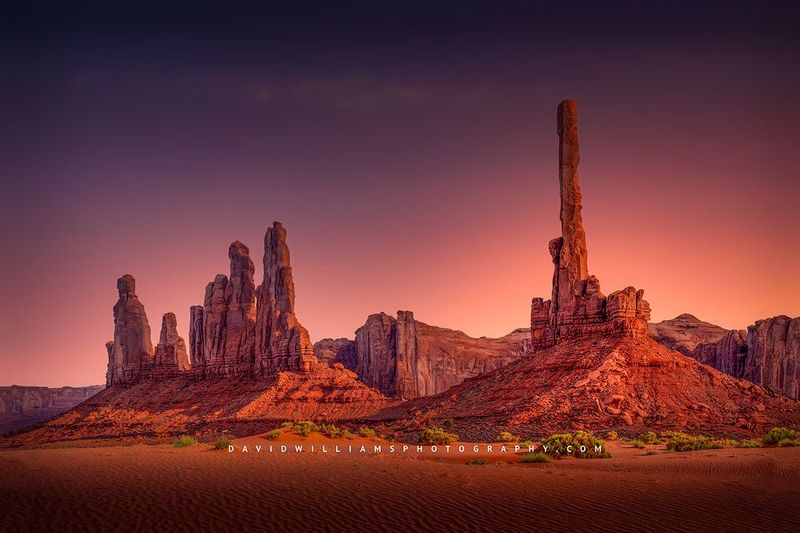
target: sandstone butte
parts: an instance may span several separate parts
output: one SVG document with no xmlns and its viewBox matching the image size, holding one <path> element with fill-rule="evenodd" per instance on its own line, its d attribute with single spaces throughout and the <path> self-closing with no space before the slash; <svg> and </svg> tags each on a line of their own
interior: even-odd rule
<svg viewBox="0 0 800 533">
<path fill-rule="evenodd" d="M 752 434 L 772 425 L 799 426 L 800 403 L 775 392 L 772 388 L 730 376 L 653 340 L 648 333 L 649 307 L 642 290 L 629 287 L 603 295 L 597 278 L 589 274 L 579 175 L 577 104 L 567 99 L 558 107 L 559 166 L 561 235 L 548 244 L 554 267 L 551 299 L 532 298 L 530 338 L 523 329 L 501 339 L 475 339 L 416 321 L 410 312 L 401 310 L 396 318 L 383 314 L 371 315 L 352 341 L 327 339 L 318 343 L 316 352 L 294 312 L 295 293 L 285 229 L 277 222 L 265 232 L 264 281 L 256 288 L 248 248 L 238 241 L 229 248 L 230 276 L 219 274 L 206 286 L 203 305 L 190 308 L 189 352 L 174 326 L 174 316 L 164 315 L 159 342 L 154 350 L 144 307 L 136 295 L 134 277 L 125 274 L 118 282 L 119 301 L 114 307 L 114 340 L 108 343 L 107 388 L 73 409 L 12 440 L 12 444 L 123 437 L 160 438 L 181 432 L 250 434 L 272 428 L 280 420 L 304 418 L 382 424 L 401 437 L 450 420 L 454 432 L 466 439 L 493 439 L 499 427 L 533 436 L 570 428 L 597 431 L 614 428 L 630 433 L 641 429 L 706 431 L 721 434 Z M 783 335 L 773 319 L 755 329 L 754 351 L 771 349 L 793 335 Z M 693 351 L 715 340 L 715 332 L 695 343 Z"/>
</svg>

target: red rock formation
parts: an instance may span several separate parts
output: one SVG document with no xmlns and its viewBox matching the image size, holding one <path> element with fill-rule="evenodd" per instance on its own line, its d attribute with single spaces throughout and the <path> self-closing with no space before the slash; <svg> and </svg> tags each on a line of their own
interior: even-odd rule
<svg viewBox="0 0 800 533">
<path fill-rule="evenodd" d="M 255 349 L 256 353 L 256 372 L 262 375 L 269 375 L 281 371 L 308 371 L 318 364 L 307 330 L 298 322 L 294 312 L 295 290 L 290 261 L 289 249 L 286 243 L 286 231 L 280 223 L 274 222 L 272 227 L 267 229 L 264 242 L 264 279 L 257 291 L 258 299 L 257 304 Z"/>
<path fill-rule="evenodd" d="M 189 370 L 190 367 L 184 339 L 178 335 L 177 328 L 177 320 L 175 314 L 170 312 L 163 315 L 160 335 L 160 339 L 155 351 L 155 365 L 162 368 L 180 370 L 182 371 Z"/>
<path fill-rule="evenodd" d="M 228 279 L 225 275 L 217 274 L 213 281 L 206 286 L 204 302 L 203 345 L 204 353 L 202 365 L 222 367 L 225 362 L 225 343 L 226 332 L 225 321 L 227 314 L 227 304 L 225 300 L 225 295 Z"/>
<path fill-rule="evenodd" d="M 192 368 L 202 368 L 204 360 L 204 307 L 197 305 L 190 308 L 189 331 L 190 359 Z"/>
<path fill-rule="evenodd" d="M 800 317 L 792 318 L 783 315 L 761 320 L 748 327 L 747 340 L 747 352 L 743 375 L 747 379 L 759 384 L 771 387 L 782 392 L 791 398 L 800 398 Z"/>
<path fill-rule="evenodd" d="M 369 315 L 365 324 L 355 332 L 355 366 L 349 368 L 358 374 L 362 382 L 381 391 L 388 396 L 396 396 L 396 371 L 397 363 L 395 343 L 396 331 L 396 319 L 384 313 Z"/>
<path fill-rule="evenodd" d="M 442 392 L 464 380 L 501 367 L 530 351 L 530 332 L 524 328 L 499 339 L 481 338 L 472 338 L 462 332 L 428 325 L 415 319 L 411 311 L 399 311 L 397 319 L 384 313 L 370 315 L 364 325 L 356 331 L 354 364 L 345 366 L 355 371 L 363 382 L 379 390 L 388 396 L 406 399 Z"/>
<path fill-rule="evenodd" d="M 535 349 L 545 349 L 564 339 L 598 335 L 616 335 L 641 336 L 646 334 L 650 311 L 649 305 L 643 298 L 643 291 L 629 287 L 605 297 L 601 291 L 598 279 L 588 274 L 586 238 L 582 220 L 582 199 L 578 174 L 579 155 L 577 121 L 577 104 L 567 99 L 560 104 L 558 110 L 560 209 L 562 236 L 549 241 L 549 249 L 554 265 L 554 272 L 551 299 L 533 298 L 531 310 L 531 337 Z"/>
<path fill-rule="evenodd" d="M 230 277 L 225 289 L 226 317 L 225 322 L 226 332 L 224 345 L 225 357 L 233 363 L 250 365 L 254 362 L 255 341 L 256 302 L 254 276 L 255 267 L 249 256 L 249 249 L 239 241 L 235 241 L 229 247 L 230 269 Z"/>
<path fill-rule="evenodd" d="M 113 309 L 115 327 L 113 344 L 109 353 L 109 359 L 107 375 L 107 385 L 118 383 L 129 383 L 137 381 L 144 366 L 152 366 L 154 362 L 154 353 L 151 340 L 151 333 L 144 307 L 135 293 L 135 279 L 130 274 L 126 274 L 117 280 L 119 299 Z"/>
</svg>

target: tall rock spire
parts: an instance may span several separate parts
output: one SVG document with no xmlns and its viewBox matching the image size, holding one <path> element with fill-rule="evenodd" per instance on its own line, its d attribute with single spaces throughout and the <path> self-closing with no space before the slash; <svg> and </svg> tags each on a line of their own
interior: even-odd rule
<svg viewBox="0 0 800 533">
<path fill-rule="evenodd" d="M 229 246 L 230 270 L 230 277 L 225 289 L 225 300 L 227 307 L 225 323 L 226 327 L 226 334 L 224 342 L 226 358 L 237 364 L 252 364 L 254 358 L 255 344 L 256 300 L 254 278 L 254 265 L 249 256 L 249 248 L 239 241 L 235 241 Z"/>
<path fill-rule="evenodd" d="M 151 332 L 143 304 L 139 300 L 135 292 L 135 278 L 129 274 L 124 274 L 117 282 L 119 298 L 113 309 L 114 321 L 114 337 L 113 344 L 109 348 L 109 362 L 107 376 L 107 385 L 132 382 L 138 379 L 143 366 L 151 366 L 154 362 L 154 352 L 151 339 Z"/>
<path fill-rule="evenodd" d="M 563 100 L 558 107 L 559 164 L 561 238 L 551 243 L 551 253 L 557 254 L 557 281 L 553 288 L 553 298 L 558 310 L 566 311 L 574 306 L 576 297 L 580 297 L 583 292 L 583 283 L 588 277 L 586 237 L 582 217 L 582 197 L 580 187 L 578 167 L 580 160 L 578 134 L 577 105 L 574 100 Z"/>
<path fill-rule="evenodd" d="M 562 235 L 550 241 L 549 249 L 554 265 L 551 301 L 533 297 L 531 311 L 531 333 L 534 350 L 552 346 L 562 339 L 572 337 L 606 335 L 645 335 L 650 312 L 649 305 L 643 298 L 643 291 L 636 291 L 632 286 L 604 297 L 597 278 L 588 274 L 586 237 L 582 217 L 582 203 L 578 167 L 580 161 L 578 135 L 577 104 L 571 100 L 564 100 L 558 105 L 557 120 L 557 130 L 559 141 L 560 216 Z"/>
<path fill-rule="evenodd" d="M 256 349 L 257 368 L 262 375 L 287 370 L 309 370 L 317 362 L 307 330 L 299 322 L 294 314 L 295 290 L 290 261 L 289 249 L 286 240 L 286 229 L 278 222 L 274 222 L 272 227 L 267 229 L 264 241 L 264 280 L 257 290 Z"/>
</svg>

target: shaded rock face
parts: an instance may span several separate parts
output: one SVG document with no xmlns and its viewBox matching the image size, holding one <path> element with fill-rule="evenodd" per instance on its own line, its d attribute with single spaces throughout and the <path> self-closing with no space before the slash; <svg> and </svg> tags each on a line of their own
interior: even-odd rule
<svg viewBox="0 0 800 533">
<path fill-rule="evenodd" d="M 321 363 L 331 366 L 335 364 L 341 364 L 346 368 L 353 370 L 356 366 L 356 358 L 355 341 L 344 338 L 335 339 L 325 338 L 313 344 L 313 350 L 315 355 Z"/>
<path fill-rule="evenodd" d="M 559 105 L 558 111 L 560 206 L 560 215 L 562 235 L 550 241 L 549 249 L 554 265 L 551 299 L 533 298 L 531 309 L 531 338 L 535 349 L 539 350 L 552 346 L 563 339 L 599 335 L 623 335 L 637 337 L 646 335 L 650 311 L 649 304 L 643 299 L 643 291 L 630 287 L 612 293 L 606 297 L 601 291 L 598 279 L 588 274 L 588 256 L 585 232 L 582 219 L 582 197 L 580 187 L 578 167 L 580 161 L 577 123 L 577 106 L 574 101 L 566 100 Z"/>
<path fill-rule="evenodd" d="M 193 306 L 190 310 L 190 344 L 192 348 L 193 366 L 197 369 L 197 373 L 209 377 L 220 377 L 252 373 L 255 355 L 256 293 L 254 279 L 254 265 L 249 255 L 249 250 L 242 242 L 236 241 L 229 246 L 230 277 L 218 273 L 206 287 L 203 307 Z"/>
<path fill-rule="evenodd" d="M 267 230 L 264 241 L 264 280 L 257 290 L 258 297 L 255 327 L 255 338 L 256 374 L 267 375 L 282 371 L 309 371 L 318 363 L 307 331 L 299 322 L 294 314 L 295 290 L 290 261 L 289 249 L 286 242 L 286 231 L 280 223 L 276 222 Z"/>
<path fill-rule="evenodd" d="M 124 383 L 130 383 L 138 380 L 143 367 L 153 366 L 154 362 L 154 352 L 151 339 L 151 333 L 144 306 L 139 300 L 135 292 L 135 279 L 130 274 L 124 274 L 117 282 L 119 298 L 113 309 L 114 319 L 114 337 L 110 351 L 107 375 L 107 384 Z"/>
<path fill-rule="evenodd" d="M 189 333 L 190 357 L 192 367 L 201 367 L 204 360 L 204 307 L 197 305 L 190 308 Z"/>
<path fill-rule="evenodd" d="M 84 387 L 62 387 L 58 388 L 19 386 L 0 386 L 0 435 L 15 432 L 60 414 L 91 397 L 104 389 L 104 385 L 99 385 Z"/>
<path fill-rule="evenodd" d="M 800 318 L 790 318 L 784 315 L 758 321 L 746 330 L 728 330 L 699 320 L 692 315 L 684 314 L 671 320 L 649 325 L 651 337 L 668 347 L 675 349 L 725 373 L 769 387 L 795 399 L 800 398 Z"/>
<path fill-rule="evenodd" d="M 155 366 L 165 368 L 172 368 L 183 371 L 190 368 L 185 342 L 183 338 L 178 335 L 177 328 L 177 320 L 174 313 L 166 313 L 162 319 L 162 324 L 159 341 L 155 351 Z"/>
<path fill-rule="evenodd" d="M 761 385 L 765 385 L 780 391 L 794 399 L 800 398 L 800 317 L 792 318 L 783 315 L 761 320 L 747 328 L 747 351 L 744 364 L 743 377 Z"/>
<path fill-rule="evenodd" d="M 255 338 L 256 304 L 254 276 L 255 269 L 252 261 L 249 256 L 249 249 L 239 241 L 235 241 L 229 248 L 230 268 L 230 277 L 225 289 L 226 314 L 225 354 L 236 363 L 252 364 L 255 351 Z"/>
<path fill-rule="evenodd" d="M 498 339 L 472 338 L 462 332 L 428 325 L 415 319 L 411 311 L 399 311 L 397 318 L 382 313 L 370 315 L 364 325 L 356 331 L 354 363 L 346 366 L 358 374 L 364 383 L 379 390 L 388 396 L 406 399 L 438 393 L 444 391 L 466 379 L 500 368 L 530 351 L 530 332 L 525 328 Z"/>
</svg>

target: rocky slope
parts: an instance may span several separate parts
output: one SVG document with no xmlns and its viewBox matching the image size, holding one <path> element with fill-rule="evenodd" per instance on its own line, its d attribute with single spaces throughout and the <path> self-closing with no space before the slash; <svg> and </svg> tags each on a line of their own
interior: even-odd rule
<svg viewBox="0 0 800 533">
<path fill-rule="evenodd" d="M 376 391 L 358 382 L 348 370 L 339 367 L 322 369 L 312 373 L 281 372 L 262 380 L 244 376 L 202 380 L 197 380 L 187 375 L 163 381 L 145 380 L 129 385 L 112 385 L 87 401 L 30 431 L 5 439 L 4 446 L 31 445 L 72 441 L 93 442 L 111 439 L 117 440 L 166 439 L 185 433 L 214 436 L 226 431 L 234 435 L 248 435 L 273 429 L 286 419 L 311 419 L 329 421 L 360 418 L 393 404 Z"/>
<path fill-rule="evenodd" d="M 387 396 L 407 399 L 434 394 L 444 391 L 468 378 L 499 368 L 530 352 L 530 331 L 526 328 L 517 330 L 501 338 L 473 338 L 460 331 L 428 325 L 415 319 L 411 311 L 398 311 L 397 318 L 381 313 L 370 315 L 364 325 L 357 330 L 355 340 L 341 339 L 323 339 L 314 345 L 315 353 L 322 359 L 338 362 L 357 373 L 363 382 L 379 390 Z"/>
<path fill-rule="evenodd" d="M 631 435 L 646 430 L 681 430 L 737 435 L 757 434 L 774 425 L 797 426 L 800 422 L 798 403 L 745 380 L 738 380 L 663 346 L 648 338 L 615 337 L 570 339 L 490 373 L 464 382 L 450 390 L 432 397 L 418 399 L 386 409 L 374 418 L 403 433 L 418 433 L 422 428 L 441 426 L 445 420 L 462 439 L 491 440 L 504 429 L 530 438 L 564 430 L 587 429 L 596 432 L 612 429 Z"/>
<path fill-rule="evenodd" d="M 0 435 L 15 432 L 58 415 L 91 397 L 105 388 L 101 385 L 83 387 L 61 387 L 57 388 L 22 386 L 0 386 Z"/>
</svg>

